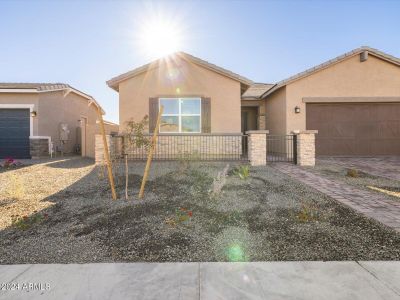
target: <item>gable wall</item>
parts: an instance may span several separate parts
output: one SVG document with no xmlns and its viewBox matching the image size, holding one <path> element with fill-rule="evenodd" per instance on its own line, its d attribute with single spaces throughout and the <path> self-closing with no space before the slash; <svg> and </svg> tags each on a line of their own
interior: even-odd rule
<svg viewBox="0 0 400 300">
<path fill-rule="evenodd" d="M 364 62 L 360 62 L 360 56 L 356 55 L 309 76 L 296 81 L 287 85 L 286 102 L 287 134 L 293 130 L 304 130 L 306 127 L 306 105 L 302 101 L 304 97 L 400 97 L 400 67 L 369 54 L 368 60 Z M 294 114 L 294 106 L 298 106 L 302 109 L 300 114 Z"/>
<path fill-rule="evenodd" d="M 193 96 L 211 97 L 211 133 L 239 133 L 241 129 L 240 100 L 241 95 L 240 90 L 240 83 L 224 76 L 182 59 L 177 59 L 175 64 L 163 65 L 124 81 L 119 84 L 119 117 L 120 131 L 123 131 L 126 122 L 132 119 L 139 122 L 144 116 L 149 114 L 149 98 L 153 97 L 170 96 L 178 97 Z"/>
</svg>

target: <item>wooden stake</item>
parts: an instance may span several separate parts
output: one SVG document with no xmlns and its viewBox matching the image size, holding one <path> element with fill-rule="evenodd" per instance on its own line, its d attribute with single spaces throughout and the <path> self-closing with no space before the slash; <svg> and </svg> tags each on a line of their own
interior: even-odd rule
<svg viewBox="0 0 400 300">
<path fill-rule="evenodd" d="M 128 178 L 129 174 L 128 169 L 128 155 L 125 154 L 125 174 L 126 178 L 125 187 L 125 197 L 127 201 L 128 199 Z"/>
<path fill-rule="evenodd" d="M 159 129 L 160 121 L 163 111 L 163 106 L 161 106 L 160 109 L 157 120 L 152 140 L 151 148 L 150 148 L 144 173 L 142 181 L 141 188 L 139 194 L 139 199 L 143 198 L 145 186 L 147 179 L 150 167 L 153 154 L 156 146 L 158 134 Z"/>
<path fill-rule="evenodd" d="M 112 172 L 112 166 L 111 164 L 109 150 L 106 138 L 104 123 L 101 110 L 100 111 L 100 107 L 97 106 L 98 116 L 99 114 L 100 127 L 103 140 L 104 149 L 104 153 L 108 171 L 109 182 L 110 184 L 112 195 L 113 200 L 117 199 L 115 188 L 114 180 Z"/>
</svg>

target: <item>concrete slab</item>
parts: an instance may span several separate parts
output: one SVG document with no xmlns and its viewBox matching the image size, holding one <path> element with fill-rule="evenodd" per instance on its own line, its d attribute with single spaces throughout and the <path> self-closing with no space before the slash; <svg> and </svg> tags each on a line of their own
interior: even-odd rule
<svg viewBox="0 0 400 300">
<path fill-rule="evenodd" d="M 34 265 L 30 268 L 15 278 L 9 266 L 0 266 L 0 283 L 13 281 L 21 286 L 18 290 L 0 290 L 0 299 L 55 299 L 59 300 L 66 299 L 147 299 L 199 299 L 198 280 L 198 263 L 116 263 L 114 264 L 78 264 L 62 265 L 58 264 L 46 265 Z M 43 284 L 40 290 L 29 289 L 29 283 Z M 49 284 L 51 289 L 46 289 L 45 284 Z M 23 288 L 24 283 L 28 284 L 27 288 Z M 15 266 L 20 270 L 20 266 Z"/>
<path fill-rule="evenodd" d="M 372 276 L 355 262 L 271 262 L 267 263 L 204 263 L 200 265 L 200 289 L 201 299 L 319 299 L 363 300 L 392 299 L 400 299 L 400 295 Z"/>
<path fill-rule="evenodd" d="M 395 262 L 391 261 L 364 261 L 358 263 L 363 267 L 379 280 L 395 291 L 400 296 L 400 261 Z"/>
<path fill-rule="evenodd" d="M 400 262 L 254 262 L 250 263 L 117 263 L 95 264 L 6 265 L 0 266 L 0 299 L 61 299 L 138 299 L 142 300 L 151 299 L 227 299 L 231 300 L 240 299 L 328 299 L 353 300 L 384 299 L 388 300 L 400 299 L 399 287 L 400 277 Z M 3 285 L 11 282 L 15 285 Z"/>
</svg>

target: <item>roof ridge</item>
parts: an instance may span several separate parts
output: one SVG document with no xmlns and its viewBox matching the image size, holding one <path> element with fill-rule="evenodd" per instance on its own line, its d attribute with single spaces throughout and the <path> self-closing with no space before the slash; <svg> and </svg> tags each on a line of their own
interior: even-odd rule
<svg viewBox="0 0 400 300">
<path fill-rule="evenodd" d="M 178 51 L 157 59 L 151 62 L 129 71 L 121 74 L 112 78 L 106 82 L 108 86 L 118 91 L 117 84 L 122 81 L 140 74 L 148 70 L 153 66 L 159 65 L 161 63 L 167 60 L 168 58 L 179 57 L 190 60 L 193 63 L 198 64 L 205 68 L 209 69 L 215 72 L 245 84 L 249 85 L 253 84 L 253 81 L 245 77 L 221 67 L 188 53 L 182 51 Z"/>
</svg>

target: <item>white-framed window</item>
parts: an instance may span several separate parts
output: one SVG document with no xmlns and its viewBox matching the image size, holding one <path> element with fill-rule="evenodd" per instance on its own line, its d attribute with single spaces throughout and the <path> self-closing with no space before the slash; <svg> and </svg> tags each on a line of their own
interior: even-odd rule
<svg viewBox="0 0 400 300">
<path fill-rule="evenodd" d="M 201 98 L 191 97 L 185 98 L 159 98 L 159 107 L 163 106 L 164 110 L 161 119 L 160 129 L 160 133 L 201 133 Z"/>
</svg>

